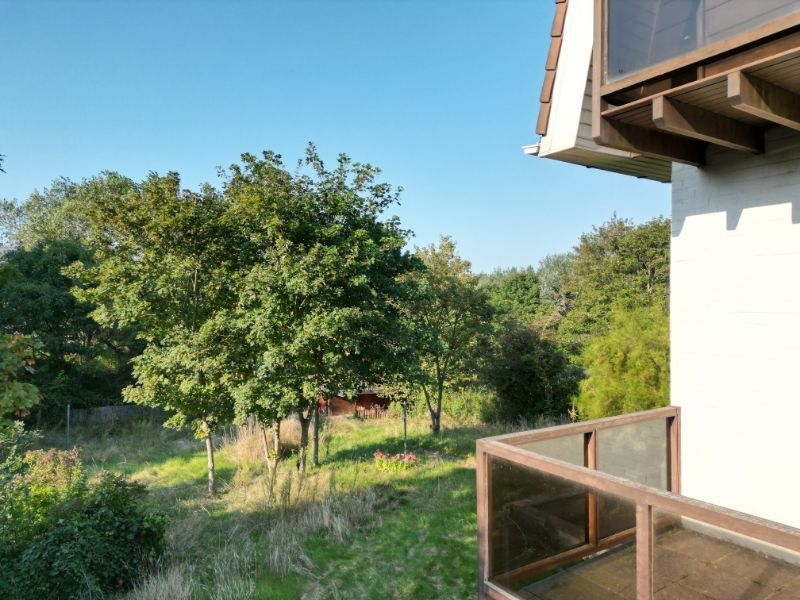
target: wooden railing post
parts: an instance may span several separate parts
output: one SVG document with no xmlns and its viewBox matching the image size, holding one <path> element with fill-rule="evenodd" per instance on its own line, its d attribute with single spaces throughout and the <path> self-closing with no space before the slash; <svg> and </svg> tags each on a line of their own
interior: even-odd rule
<svg viewBox="0 0 800 600">
<path fill-rule="evenodd" d="M 597 546 L 599 538 L 598 535 L 598 498 L 596 493 L 592 492 L 587 492 L 587 515 L 586 540 L 589 545 L 593 546 Z M 597 470 L 597 431 L 593 430 L 584 434 L 584 466 L 589 469 Z"/>
<path fill-rule="evenodd" d="M 477 507 L 477 538 L 478 560 L 478 584 L 479 598 L 484 599 L 486 595 L 485 583 L 489 578 L 490 562 L 490 556 L 489 527 L 491 503 L 491 466 L 489 455 L 483 450 L 480 440 L 476 448 L 476 479 Z"/>
<path fill-rule="evenodd" d="M 680 409 L 678 409 L 677 415 L 666 418 L 667 428 L 666 434 L 667 444 L 667 482 L 668 490 L 677 494 L 681 494 L 681 473 L 680 464 L 681 460 L 680 441 Z"/>
<path fill-rule="evenodd" d="M 652 505 L 637 503 L 636 508 L 636 578 L 637 600 L 652 600 L 653 596 L 653 550 L 654 542 L 653 513 Z"/>
</svg>

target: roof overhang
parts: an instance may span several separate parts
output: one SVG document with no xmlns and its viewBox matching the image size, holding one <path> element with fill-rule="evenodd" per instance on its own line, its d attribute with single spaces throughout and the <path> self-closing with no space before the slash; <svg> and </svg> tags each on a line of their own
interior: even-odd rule
<svg viewBox="0 0 800 600">
<path fill-rule="evenodd" d="M 663 182 L 671 181 L 671 162 L 598 145 L 592 139 L 592 92 L 591 69 L 594 29 L 594 0 L 556 0 L 556 12 L 551 33 L 551 44 L 546 66 L 546 73 L 540 100 L 540 109 L 537 131 L 541 136 L 539 144 L 525 147 L 528 154 Z"/>
</svg>

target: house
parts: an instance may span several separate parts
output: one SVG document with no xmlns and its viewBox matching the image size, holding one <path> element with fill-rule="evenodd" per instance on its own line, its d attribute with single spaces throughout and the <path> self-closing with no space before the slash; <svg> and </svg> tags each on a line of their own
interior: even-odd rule
<svg viewBox="0 0 800 600">
<path fill-rule="evenodd" d="M 391 400 L 382 394 L 383 390 L 378 387 L 369 387 L 358 391 L 352 398 L 348 398 L 346 393 L 340 392 L 328 396 L 320 395 L 320 413 L 331 416 L 349 416 L 356 415 L 366 418 L 378 418 L 386 415 Z"/>
<path fill-rule="evenodd" d="M 672 185 L 671 298 L 671 407 L 652 411 L 483 440 L 477 446 L 480 596 L 484 598 L 720 598 L 800 598 L 800 453 L 795 449 L 800 423 L 800 389 L 796 378 L 800 352 L 800 0 L 557 0 L 537 128 L 539 142 L 524 149 L 530 154 Z"/>
</svg>

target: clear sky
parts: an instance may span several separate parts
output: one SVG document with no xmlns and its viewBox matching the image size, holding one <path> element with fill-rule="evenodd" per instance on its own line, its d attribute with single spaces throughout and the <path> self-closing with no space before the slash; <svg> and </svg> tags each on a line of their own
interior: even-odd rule
<svg viewBox="0 0 800 600">
<path fill-rule="evenodd" d="M 415 245 L 432 243 L 441 234 L 451 234 L 477 270 L 535 264 L 545 255 L 569 250 L 581 234 L 616 214 L 640 222 L 669 211 L 669 186 L 525 156 L 520 147 L 537 141 L 535 122 L 554 6 L 553 0 L 284 0 L 280 1 L 0 0 L 0 55 L 3 59 L 0 92 L 0 153 L 6 154 L 5 174 L 0 174 L 0 197 L 21 199 L 60 176 L 78 180 L 111 169 L 141 180 L 150 171 L 179 171 L 187 188 L 216 179 L 216 167 L 234 163 L 242 151 L 276 150 L 292 165 L 312 139 L 331 161 L 339 151 L 382 167 L 386 180 L 405 189 L 398 212 L 404 225 L 416 232 Z"/>
</svg>

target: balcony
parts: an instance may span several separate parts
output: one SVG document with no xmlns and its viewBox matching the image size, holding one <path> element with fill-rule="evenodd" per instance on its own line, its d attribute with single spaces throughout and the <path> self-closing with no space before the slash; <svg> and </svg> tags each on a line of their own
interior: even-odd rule
<svg viewBox="0 0 800 600">
<path fill-rule="evenodd" d="M 668 408 L 480 440 L 477 449 L 479 586 L 481 598 L 546 600 L 659 599 L 784 599 L 800 597 L 800 530 L 680 495 L 680 408 Z"/>
<path fill-rule="evenodd" d="M 647 156 L 703 167 L 708 148 L 714 146 L 757 154 L 765 152 L 765 130 L 779 125 L 800 131 L 800 0 L 596 0 L 592 89 L 593 138 L 598 144 Z"/>
</svg>

